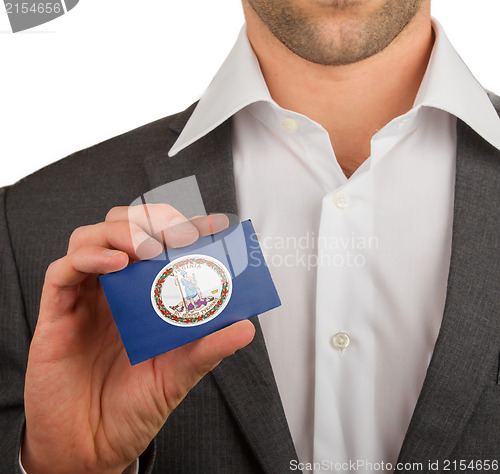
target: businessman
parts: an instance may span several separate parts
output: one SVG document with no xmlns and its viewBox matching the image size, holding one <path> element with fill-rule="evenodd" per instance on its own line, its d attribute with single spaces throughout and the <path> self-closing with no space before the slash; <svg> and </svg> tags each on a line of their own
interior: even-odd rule
<svg viewBox="0 0 500 474">
<path fill-rule="evenodd" d="M 435 472 L 466 463 L 468 470 L 496 470 L 500 456 L 500 342 L 498 246 L 500 139 L 499 99 L 486 93 L 469 73 L 430 14 L 430 0 L 243 0 L 246 25 L 229 56 L 200 102 L 184 111 L 71 156 L 2 191 L 0 231 L 1 270 L 1 472 L 144 472 L 313 472 L 378 471 Z M 283 303 L 281 308 L 250 322 L 245 321 L 136 366 L 130 366 L 96 275 L 120 270 L 133 261 L 154 256 L 162 249 L 161 234 L 147 231 L 143 208 L 126 206 L 151 189 L 195 173 L 207 211 L 253 218 Z M 171 247 L 186 245 L 208 232 L 206 221 L 190 221 L 166 203 L 148 206 L 148 215 Z M 227 226 L 224 216 L 218 216 L 216 230 Z"/>
</svg>

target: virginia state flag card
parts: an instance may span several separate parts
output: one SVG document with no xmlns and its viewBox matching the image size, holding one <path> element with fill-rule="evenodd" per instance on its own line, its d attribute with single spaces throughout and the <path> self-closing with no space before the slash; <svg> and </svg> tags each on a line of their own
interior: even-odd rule
<svg viewBox="0 0 500 474">
<path fill-rule="evenodd" d="M 251 221 L 247 220 L 214 235 L 203 237 L 190 246 L 170 250 L 153 259 L 132 264 L 121 271 L 101 276 L 100 280 L 131 363 L 136 364 L 207 335 L 240 320 L 250 318 L 279 306 L 281 303 L 263 256 Z"/>
</svg>

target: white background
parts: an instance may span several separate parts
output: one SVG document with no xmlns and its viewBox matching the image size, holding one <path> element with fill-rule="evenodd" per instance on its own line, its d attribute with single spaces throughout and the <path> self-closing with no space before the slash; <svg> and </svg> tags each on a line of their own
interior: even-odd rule
<svg viewBox="0 0 500 474">
<path fill-rule="evenodd" d="M 0 186 L 12 183 L 34 171 L 73 152 L 185 108 L 201 95 L 229 51 L 243 22 L 240 0 L 80 0 L 79 4 L 64 16 L 26 32 L 12 34 L 3 5 L 0 1 L 0 52 L 2 61 L 0 76 Z M 498 26 L 500 15 L 500 0 L 433 0 L 433 14 L 441 22 L 452 42 L 480 82 L 495 93 L 500 93 L 500 30 Z"/>
</svg>

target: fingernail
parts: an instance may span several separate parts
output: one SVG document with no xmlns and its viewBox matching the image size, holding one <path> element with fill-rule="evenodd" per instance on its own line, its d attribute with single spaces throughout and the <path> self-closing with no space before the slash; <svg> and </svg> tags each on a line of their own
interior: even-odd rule
<svg viewBox="0 0 500 474">
<path fill-rule="evenodd" d="M 193 224 L 184 218 L 180 217 L 176 217 L 170 221 L 170 225 L 173 231 L 173 232 L 181 234 L 192 234 L 198 231 L 193 225 Z"/>
<path fill-rule="evenodd" d="M 108 249 L 103 251 L 103 255 L 107 256 L 108 257 L 114 256 L 120 254 L 124 252 L 118 250 L 114 250 Z"/>
</svg>

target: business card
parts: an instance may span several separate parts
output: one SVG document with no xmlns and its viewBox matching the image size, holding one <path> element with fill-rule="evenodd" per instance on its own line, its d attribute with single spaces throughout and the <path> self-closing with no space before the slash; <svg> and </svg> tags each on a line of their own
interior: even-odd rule
<svg viewBox="0 0 500 474">
<path fill-rule="evenodd" d="M 205 336 L 240 320 L 247 319 L 278 307 L 281 303 L 262 253 L 251 221 L 247 220 L 214 235 L 206 236 L 189 246 L 170 250 L 151 260 L 137 262 L 118 272 L 101 276 L 100 280 L 131 364 L 136 364 Z"/>
</svg>

